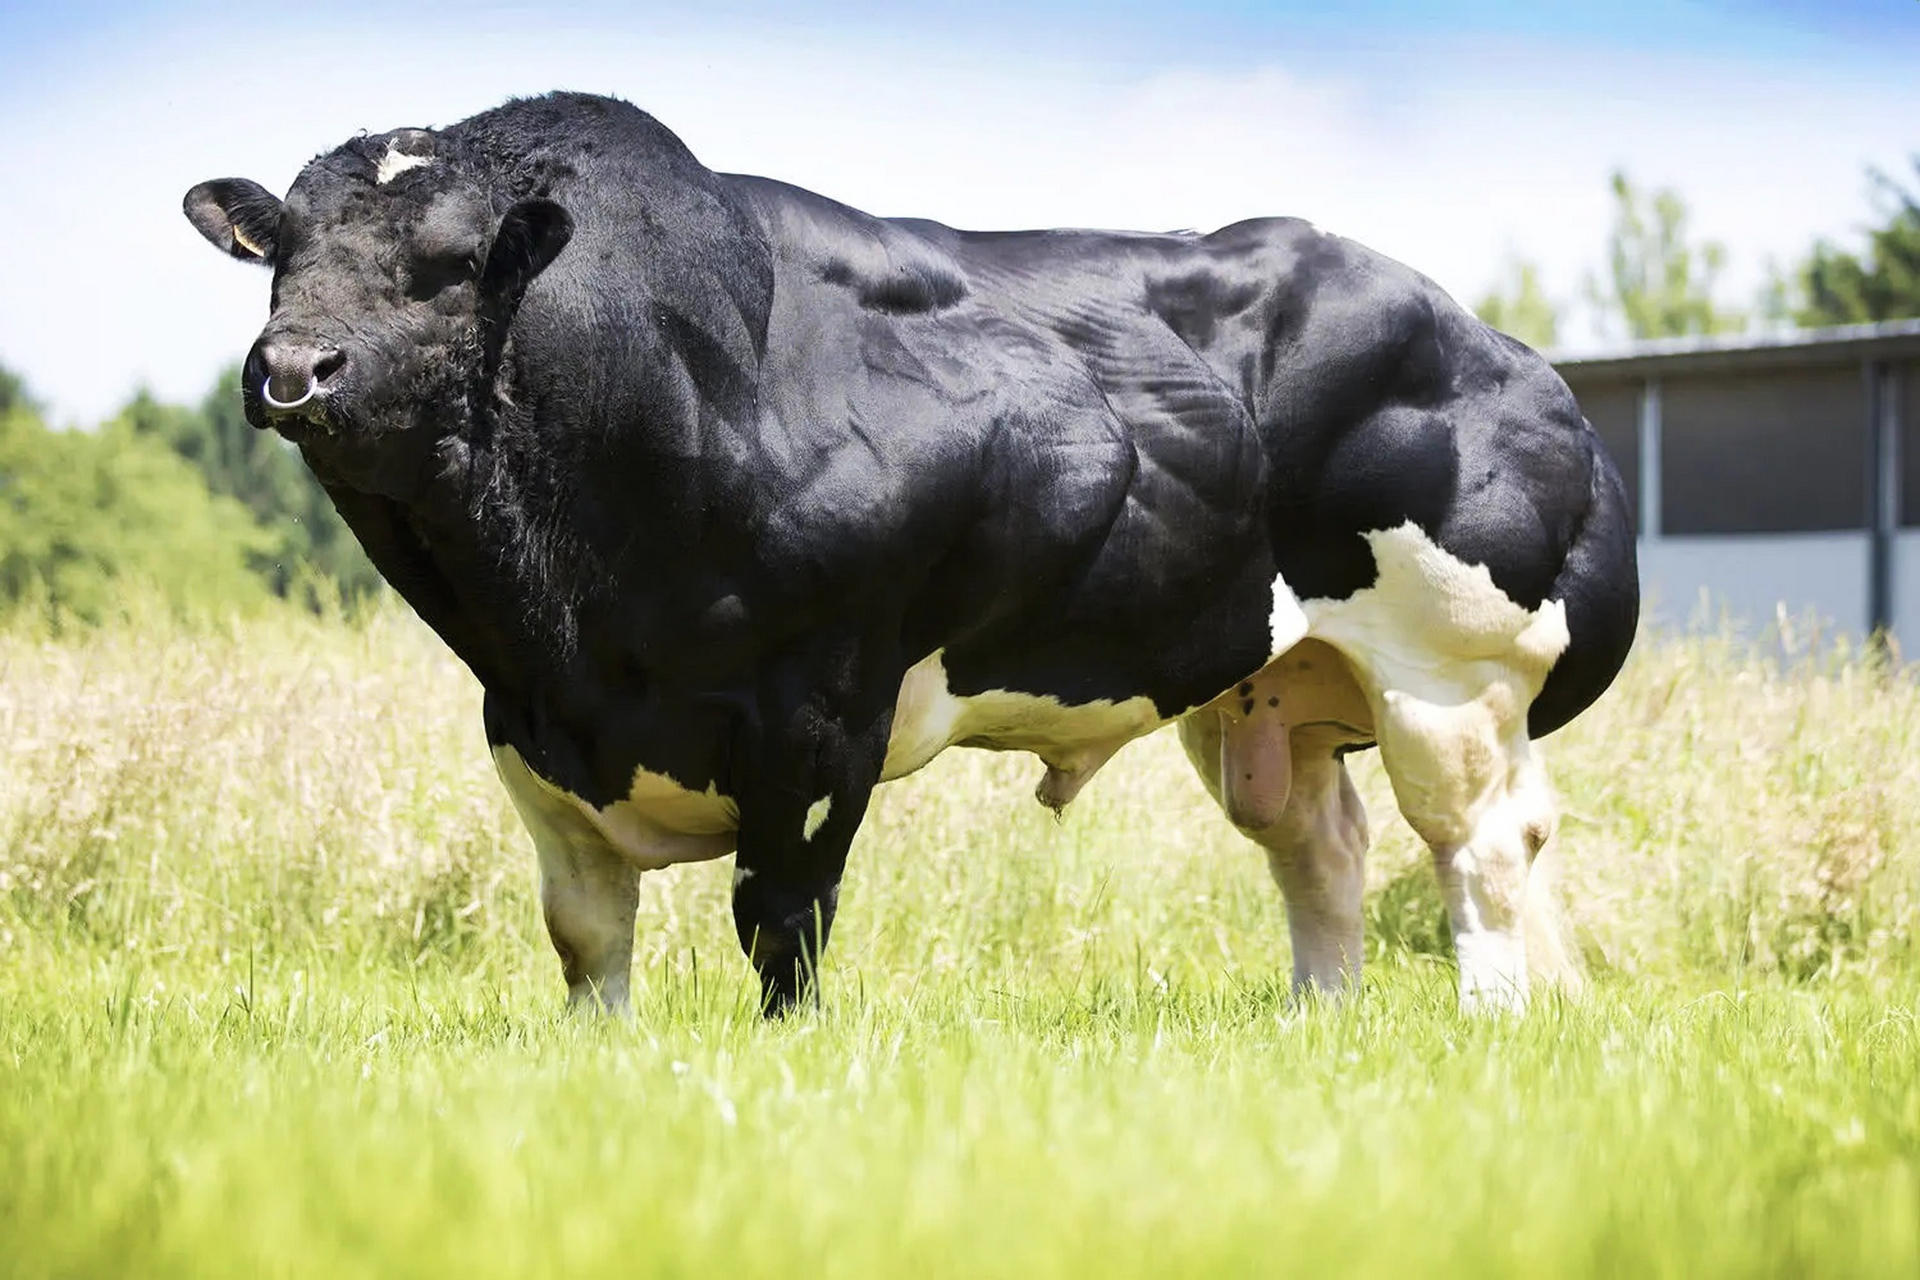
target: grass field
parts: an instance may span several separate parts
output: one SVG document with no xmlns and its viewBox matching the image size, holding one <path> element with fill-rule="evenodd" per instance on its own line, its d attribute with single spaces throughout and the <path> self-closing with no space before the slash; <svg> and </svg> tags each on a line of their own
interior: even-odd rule
<svg viewBox="0 0 1920 1280">
<path fill-rule="evenodd" d="M 1035 761 L 958 751 L 882 793 L 853 855 L 819 1010 L 765 1026 L 731 934 L 724 863 L 649 876 L 643 891 L 632 1024 L 570 1020 L 534 899 L 532 854 L 486 762 L 474 684 L 415 622 L 388 611 L 352 624 L 272 615 L 208 631 L 145 618 L 61 639 L 34 621 L 0 632 L 0 1275 L 1003 1276 L 1382 1273 L 1503 1275 L 1916 1274 L 1920 1248 L 1920 686 L 1845 653 L 1758 662 L 1725 641 L 1647 645 L 1602 705 L 1546 746 L 1565 809 L 1555 854 L 1592 988 L 1578 1004 L 1543 1001 L 1523 1019 L 1462 1020 L 1432 881 L 1370 758 L 1359 772 L 1375 820 L 1367 987 L 1346 1003 L 1291 1005 L 1285 923 L 1262 859 L 1220 820 L 1164 737 L 1129 748 L 1057 823 L 1031 800 Z"/>
</svg>

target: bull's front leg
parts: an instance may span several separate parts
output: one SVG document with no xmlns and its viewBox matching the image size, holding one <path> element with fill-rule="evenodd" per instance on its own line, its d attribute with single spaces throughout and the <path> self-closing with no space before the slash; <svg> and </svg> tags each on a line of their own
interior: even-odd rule
<svg viewBox="0 0 1920 1280">
<path fill-rule="evenodd" d="M 569 1006 L 625 1015 L 630 1012 L 629 988 L 640 871 L 586 816 L 585 810 L 536 778 L 513 747 L 497 744 L 493 751 L 496 768 L 534 842 L 540 870 L 540 893 L 543 915 L 567 984 Z"/>
<path fill-rule="evenodd" d="M 627 1016 L 631 1013 L 629 989 L 640 872 L 618 852 L 599 840 L 571 842 L 535 837 L 540 867 L 540 890 L 543 915 L 568 988 L 568 1006 Z"/>
<path fill-rule="evenodd" d="M 885 700 L 870 700 L 865 716 L 826 716 L 811 708 L 794 717 L 795 726 L 777 742 L 763 743 L 752 786 L 742 795 L 732 908 L 740 943 L 760 978 L 762 1011 L 769 1017 L 782 1015 L 814 989 L 820 958 L 831 932 L 847 856 L 880 775 L 890 723 L 890 693 Z"/>
</svg>

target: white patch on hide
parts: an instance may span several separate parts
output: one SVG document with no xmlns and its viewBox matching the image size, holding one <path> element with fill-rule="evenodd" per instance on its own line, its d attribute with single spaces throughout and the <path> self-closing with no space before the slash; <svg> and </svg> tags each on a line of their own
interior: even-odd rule
<svg viewBox="0 0 1920 1280">
<path fill-rule="evenodd" d="M 803 829 L 803 839 L 810 842 L 831 813 L 832 797 L 828 795 L 822 797 L 811 805 L 806 813 Z"/>
<path fill-rule="evenodd" d="M 1053 697 L 995 690 L 963 697 L 950 693 L 942 652 L 937 650 L 908 671 L 899 693 L 881 780 L 900 778 L 923 767 L 947 747 L 958 745 L 1033 752 L 1051 767 L 1082 782 L 1123 744 L 1164 724 L 1151 698 L 1139 695 L 1117 703 L 1105 699 L 1070 706 Z"/>
<path fill-rule="evenodd" d="M 397 143 L 390 143 L 388 149 L 378 163 L 375 176 L 377 184 L 384 185 L 406 171 L 434 163 L 431 155 L 414 155 L 400 150 Z"/>
<path fill-rule="evenodd" d="M 1455 940 L 1464 1007 L 1521 1008 L 1527 999 L 1528 961 L 1524 932 L 1529 862 L 1552 829 L 1554 803 L 1526 733 L 1527 712 L 1570 639 L 1563 602 L 1550 600 L 1529 611 L 1499 589 L 1485 565 L 1466 565 L 1411 523 L 1366 534 L 1378 568 L 1377 582 L 1343 600 L 1317 599 L 1305 602 L 1312 635 L 1341 651 L 1372 702 L 1381 756 L 1401 812 L 1432 849 Z"/>
<path fill-rule="evenodd" d="M 1282 575 L 1276 575 L 1273 587 L 1273 598 L 1270 616 L 1270 656 L 1277 657 L 1290 649 L 1308 634 L 1310 627 L 1309 620 L 1296 595 Z"/>
<path fill-rule="evenodd" d="M 628 798 L 600 809 L 534 773 L 512 746 L 494 748 L 495 766 L 523 820 L 538 840 L 544 835 L 572 842 L 599 841 L 611 846 L 644 871 L 682 863 L 710 860 L 734 851 L 738 822 L 737 804 L 710 785 L 705 792 L 693 792 L 665 776 L 638 768 Z"/>
<path fill-rule="evenodd" d="M 1454 940 L 1459 970 L 1459 991 L 1461 1006 L 1467 1012 L 1524 1012 L 1529 995 L 1528 962 L 1524 939 L 1508 931 L 1484 931 L 1459 933 Z"/>
<path fill-rule="evenodd" d="M 1345 599 L 1315 598 L 1304 603 L 1310 634 L 1342 651 L 1373 690 L 1393 689 L 1442 702 L 1479 692 L 1492 679 L 1518 677 L 1525 687 L 1513 691 L 1530 703 L 1570 640 L 1563 603 L 1548 599 L 1534 612 L 1524 609 L 1496 586 L 1486 566 L 1464 563 L 1436 544 L 1411 520 L 1395 528 L 1366 533 L 1379 572 L 1375 583 Z"/>
</svg>

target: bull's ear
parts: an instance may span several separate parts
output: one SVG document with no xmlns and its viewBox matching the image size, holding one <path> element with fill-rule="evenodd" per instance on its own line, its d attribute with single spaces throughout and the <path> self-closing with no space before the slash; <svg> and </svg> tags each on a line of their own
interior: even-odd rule
<svg viewBox="0 0 1920 1280">
<path fill-rule="evenodd" d="M 534 198 L 517 202 L 506 212 L 492 242 L 482 274 L 481 293 L 486 306 L 503 320 L 510 320 L 527 286 L 565 248 L 574 231 L 573 219 L 562 206 L 550 200 Z"/>
<path fill-rule="evenodd" d="M 188 220 L 215 246 L 243 261 L 270 263 L 274 260 L 283 206 L 281 201 L 256 183 L 245 179 L 220 179 L 198 184 L 184 197 L 183 208 Z"/>
</svg>

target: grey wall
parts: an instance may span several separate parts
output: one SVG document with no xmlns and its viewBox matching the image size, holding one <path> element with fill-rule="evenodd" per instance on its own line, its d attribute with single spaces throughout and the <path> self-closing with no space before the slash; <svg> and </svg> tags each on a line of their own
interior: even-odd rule
<svg viewBox="0 0 1920 1280">
<path fill-rule="evenodd" d="M 1639 528 L 1640 492 L 1640 459 L 1639 434 L 1640 384 L 1636 383 L 1598 384 L 1576 390 L 1581 409 L 1601 439 L 1624 479 L 1630 508 L 1634 514 L 1635 528 Z"/>
<path fill-rule="evenodd" d="M 1769 371 L 1763 376 L 1726 375 L 1663 380 L 1662 532 L 1669 535 L 1825 531 L 1861 528 L 1865 519 L 1865 389 L 1859 368 Z"/>
<path fill-rule="evenodd" d="M 1893 570 L 1894 607 L 1893 612 L 1893 631 L 1902 642 L 1905 655 L 1909 660 L 1920 659 L 1920 530 L 1903 530 L 1897 537 Z"/>
<path fill-rule="evenodd" d="M 1900 398 L 1902 427 L 1899 447 L 1902 461 L 1901 508 L 1901 523 L 1906 526 L 1920 526 L 1920 365 L 1909 364 L 1896 369 L 1896 385 L 1894 394 Z"/>
<path fill-rule="evenodd" d="M 1817 616 L 1824 624 L 1857 636 L 1865 632 L 1868 612 L 1868 536 L 1864 531 L 1774 535 L 1696 536 L 1642 540 L 1639 550 L 1645 616 L 1653 623 L 1664 628 L 1716 627 L 1725 619 L 1752 633 L 1772 625 L 1781 607 L 1792 617 Z M 1911 602 L 1912 635 L 1920 639 L 1920 534 L 1914 534 L 1914 554 L 1902 560 L 1911 566 L 1912 590 L 1902 589 L 1900 599 Z"/>
</svg>

